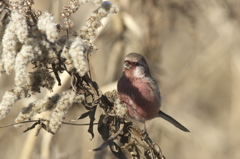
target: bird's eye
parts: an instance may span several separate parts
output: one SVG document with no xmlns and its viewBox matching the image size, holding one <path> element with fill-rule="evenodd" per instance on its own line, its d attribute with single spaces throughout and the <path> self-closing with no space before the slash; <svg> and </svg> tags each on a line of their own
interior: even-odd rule
<svg viewBox="0 0 240 159">
<path fill-rule="evenodd" d="M 139 66 L 140 65 L 137 61 L 135 64 L 135 66 Z"/>
</svg>

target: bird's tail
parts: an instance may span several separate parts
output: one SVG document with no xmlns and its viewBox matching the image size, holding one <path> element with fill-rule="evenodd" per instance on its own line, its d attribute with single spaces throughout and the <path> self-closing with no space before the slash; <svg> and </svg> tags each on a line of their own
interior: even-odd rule
<svg viewBox="0 0 240 159">
<path fill-rule="evenodd" d="M 190 131 L 177 121 L 173 118 L 170 116 L 166 114 L 162 111 L 160 110 L 157 117 L 161 117 L 169 122 L 175 126 L 183 131 L 187 132 L 191 132 Z"/>
</svg>

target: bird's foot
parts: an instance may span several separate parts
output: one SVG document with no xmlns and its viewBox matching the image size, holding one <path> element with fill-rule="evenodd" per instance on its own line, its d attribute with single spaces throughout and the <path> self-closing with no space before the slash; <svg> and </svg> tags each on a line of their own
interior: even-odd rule
<svg viewBox="0 0 240 159">
<path fill-rule="evenodd" d="M 145 140 L 150 137 L 148 135 L 148 134 L 146 130 L 142 130 L 141 136 L 142 134 L 142 139 Z"/>
</svg>

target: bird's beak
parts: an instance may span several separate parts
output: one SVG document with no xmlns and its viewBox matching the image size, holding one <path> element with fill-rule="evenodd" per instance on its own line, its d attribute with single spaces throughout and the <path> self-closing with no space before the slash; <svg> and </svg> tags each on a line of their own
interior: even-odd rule
<svg viewBox="0 0 240 159">
<path fill-rule="evenodd" d="M 127 61 L 125 61 L 123 65 L 123 68 L 126 69 L 130 69 L 131 67 L 130 63 Z"/>
</svg>

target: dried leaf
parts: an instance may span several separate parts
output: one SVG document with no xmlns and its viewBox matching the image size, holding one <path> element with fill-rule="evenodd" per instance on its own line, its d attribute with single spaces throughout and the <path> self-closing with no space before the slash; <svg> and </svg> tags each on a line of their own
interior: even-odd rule
<svg viewBox="0 0 240 159">
<path fill-rule="evenodd" d="M 117 158 L 122 159 L 127 159 L 127 158 L 123 152 L 122 152 L 120 148 L 115 142 L 111 142 L 110 145 L 109 145 L 112 152 Z"/>
<path fill-rule="evenodd" d="M 90 123 L 88 131 L 92 136 L 92 138 L 94 138 L 93 127 L 95 119 L 95 114 L 97 106 L 95 106 L 88 112 L 90 112 L 89 117 L 90 119 Z"/>
<path fill-rule="evenodd" d="M 70 120 L 72 121 L 70 122 L 82 119 L 88 117 L 86 116 L 90 116 L 88 115 L 92 112 L 90 111 L 83 113 L 81 116 L 74 120 Z"/>
<path fill-rule="evenodd" d="M 23 131 L 24 133 L 34 128 L 35 128 L 36 125 L 40 124 L 40 120 L 38 120 L 38 121 L 33 124 L 33 125 L 29 127 L 25 130 Z"/>
<path fill-rule="evenodd" d="M 109 145 L 109 144 L 113 142 L 112 140 L 108 140 L 106 141 L 97 148 L 93 149 L 93 151 L 99 151 L 103 149 Z"/>
<path fill-rule="evenodd" d="M 96 151 L 101 150 L 107 146 L 108 145 L 112 145 L 114 139 L 115 139 L 119 136 L 122 131 L 124 127 L 123 123 L 121 126 L 120 124 L 120 127 L 118 131 L 114 134 L 112 135 L 106 140 L 105 141 L 102 145 L 95 149 L 93 150 Z"/>
</svg>

